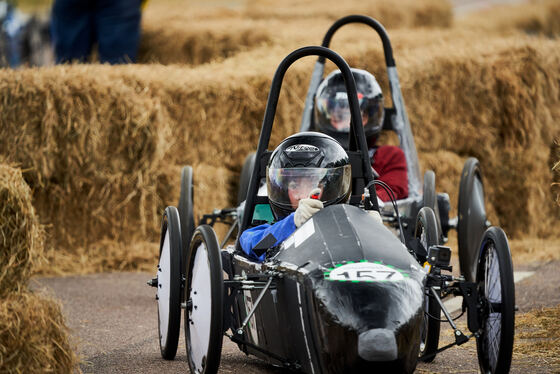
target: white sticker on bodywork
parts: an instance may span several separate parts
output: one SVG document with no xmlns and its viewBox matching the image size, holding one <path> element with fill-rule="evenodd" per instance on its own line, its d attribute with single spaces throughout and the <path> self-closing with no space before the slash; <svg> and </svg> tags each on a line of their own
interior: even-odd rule
<svg viewBox="0 0 560 374">
<path fill-rule="evenodd" d="M 283 248 L 287 248 L 291 247 L 294 243 L 295 240 L 294 235 L 292 235 L 286 239 L 283 243 Z"/>
<path fill-rule="evenodd" d="M 297 247 L 300 245 L 311 236 L 315 233 L 313 219 L 310 219 L 303 225 L 294 233 L 295 247 Z"/>
<path fill-rule="evenodd" d="M 399 269 L 379 263 L 361 262 L 351 262 L 343 265 L 337 265 L 333 268 L 328 269 L 325 273 L 325 279 L 336 281 L 363 282 L 388 281 L 398 281 L 410 276 Z"/>
</svg>

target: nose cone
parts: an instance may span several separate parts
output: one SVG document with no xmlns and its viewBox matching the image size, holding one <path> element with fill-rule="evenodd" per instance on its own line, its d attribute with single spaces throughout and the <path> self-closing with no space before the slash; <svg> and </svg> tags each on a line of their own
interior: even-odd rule
<svg viewBox="0 0 560 374">
<path fill-rule="evenodd" d="M 358 355 L 363 359 L 367 361 L 392 361 L 398 359 L 398 350 L 394 332 L 390 330 L 381 328 L 373 329 L 360 333 L 358 337 Z"/>
</svg>

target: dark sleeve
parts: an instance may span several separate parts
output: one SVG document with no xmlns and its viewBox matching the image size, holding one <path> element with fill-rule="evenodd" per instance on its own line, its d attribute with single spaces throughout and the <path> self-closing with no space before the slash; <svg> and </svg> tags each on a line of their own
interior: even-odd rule
<svg viewBox="0 0 560 374">
<path fill-rule="evenodd" d="M 408 184 L 406 158 L 403 151 L 398 146 L 381 146 L 375 152 L 372 165 L 379 174 L 380 175 L 379 179 L 387 184 L 393 191 L 397 199 L 407 198 L 408 194 Z M 380 199 L 384 201 L 390 201 L 389 196 L 382 187 L 376 186 L 376 191 Z"/>
<path fill-rule="evenodd" d="M 264 261 L 266 254 L 265 252 L 260 256 L 256 255 L 253 250 L 254 246 L 260 242 L 265 237 L 269 234 L 272 234 L 276 239 L 275 247 L 280 244 L 292 234 L 296 229 L 294 221 L 294 212 L 288 216 L 272 225 L 266 224 L 261 225 L 245 230 L 242 234 L 239 240 L 243 251 L 252 258 L 260 262 Z"/>
</svg>

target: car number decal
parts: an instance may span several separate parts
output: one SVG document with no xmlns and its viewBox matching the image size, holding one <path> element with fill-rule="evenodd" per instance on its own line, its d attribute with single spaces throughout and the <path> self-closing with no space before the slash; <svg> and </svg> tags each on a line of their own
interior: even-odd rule
<svg viewBox="0 0 560 374">
<path fill-rule="evenodd" d="M 410 276 L 407 273 L 390 265 L 385 265 L 379 262 L 368 262 L 364 260 L 360 262 L 348 262 L 344 264 L 338 264 L 324 273 L 325 279 L 335 281 L 362 282 L 377 282 L 399 281 Z"/>
</svg>

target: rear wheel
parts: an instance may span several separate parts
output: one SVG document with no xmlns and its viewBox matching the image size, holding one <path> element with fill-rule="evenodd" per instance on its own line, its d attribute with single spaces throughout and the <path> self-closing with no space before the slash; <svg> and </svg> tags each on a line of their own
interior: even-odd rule
<svg viewBox="0 0 560 374">
<path fill-rule="evenodd" d="M 184 166 L 181 175 L 181 185 L 178 209 L 181 221 L 181 236 L 183 245 L 181 258 L 182 260 L 182 271 L 184 276 L 184 266 L 189 245 L 195 228 L 193 208 L 193 170 L 191 166 Z"/>
<path fill-rule="evenodd" d="M 458 210 L 458 228 L 457 226 L 459 259 L 461 272 L 467 281 L 474 282 L 476 273 L 479 246 L 482 236 L 487 228 L 487 220 L 484 197 L 484 191 L 480 166 L 477 158 L 469 158 L 466 162 L 462 172 L 459 191 Z"/>
<path fill-rule="evenodd" d="M 427 358 L 422 358 L 433 353 L 438 349 L 440 330 L 440 320 L 441 308 L 438 303 L 426 289 L 426 294 L 424 298 L 424 320 L 421 329 L 421 338 L 419 355 L 421 360 L 427 362 L 434 361 L 435 355 Z M 419 212 L 417 216 L 415 232 L 415 236 L 427 251 L 430 246 L 438 244 L 439 233 L 437 227 L 437 222 L 435 214 L 431 208 L 427 207 L 423 207 Z M 439 296 L 441 291 L 437 290 Z"/>
<path fill-rule="evenodd" d="M 185 313 L 185 337 L 187 349 L 187 360 L 192 373 L 212 374 L 217 372 L 219 366 L 222 346 L 223 324 L 223 278 L 221 256 L 217 238 L 213 229 L 206 224 L 198 227 L 193 236 L 187 258 L 187 273 L 185 291 L 186 306 Z"/>
<path fill-rule="evenodd" d="M 256 153 L 253 152 L 248 155 L 245 160 L 243 165 L 240 177 L 238 194 L 237 203 L 238 205 L 245 201 L 247 196 L 251 175 L 253 170 L 255 161 Z"/>
<path fill-rule="evenodd" d="M 173 360 L 176 354 L 179 336 L 181 311 L 181 286 L 182 280 L 180 268 L 181 240 L 179 215 L 175 207 L 167 207 L 163 217 L 160 244 L 160 256 L 158 265 L 157 282 L 158 320 L 159 341 L 161 354 L 164 359 Z"/>
<path fill-rule="evenodd" d="M 427 170 L 424 175 L 423 190 L 423 207 L 430 207 L 433 211 L 435 213 L 437 224 L 438 233 L 441 234 L 442 233 L 439 214 L 438 200 L 437 199 L 435 173 L 431 170 Z M 438 242 L 439 244 L 439 237 Z"/>
<path fill-rule="evenodd" d="M 503 230 L 497 227 L 491 227 L 485 232 L 481 242 L 481 253 L 478 264 L 476 279 L 482 303 L 486 307 L 481 316 L 482 333 L 477 339 L 477 350 L 480 368 L 483 373 L 508 373 L 511 364 L 514 336 L 515 314 L 515 297 L 512 262 L 507 238 Z"/>
</svg>

